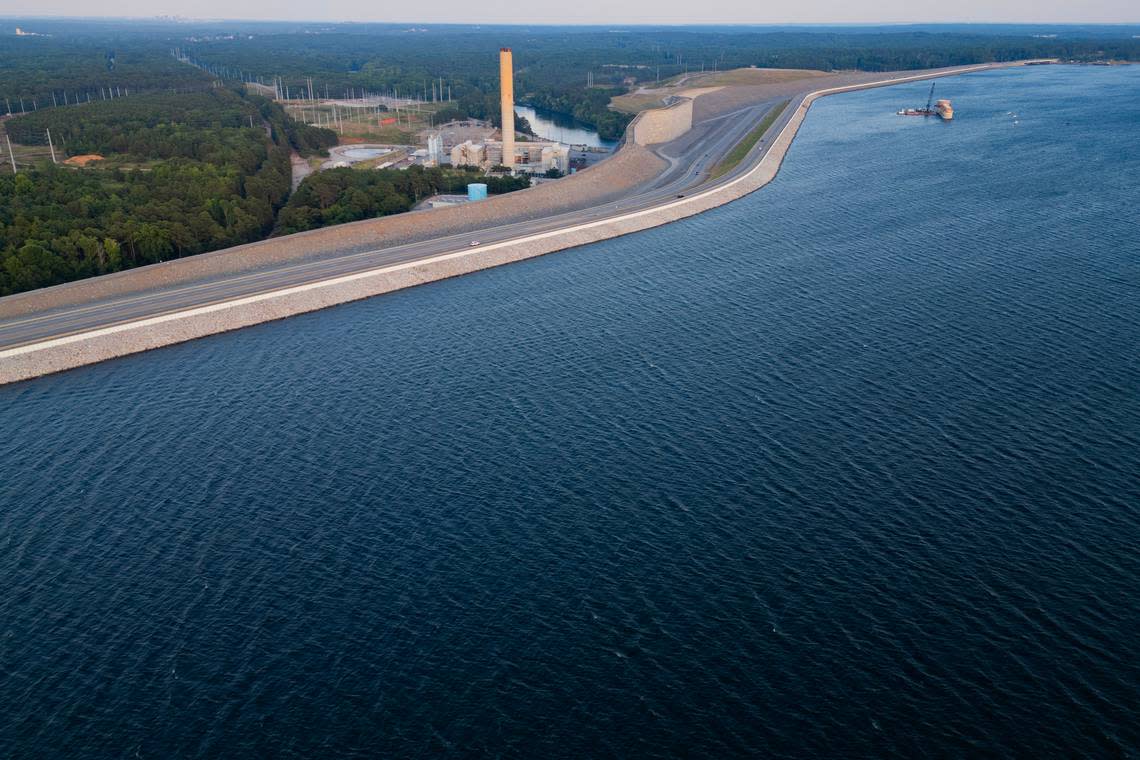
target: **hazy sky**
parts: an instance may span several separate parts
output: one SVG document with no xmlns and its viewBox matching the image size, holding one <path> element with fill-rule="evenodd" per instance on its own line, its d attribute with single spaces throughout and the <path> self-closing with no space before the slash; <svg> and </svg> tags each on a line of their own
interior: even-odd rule
<svg viewBox="0 0 1140 760">
<path fill-rule="evenodd" d="M 497 23 L 679 24 L 684 23 L 859 23 L 938 22 L 1110 23 L 1140 23 L 1140 3 L 1135 0 L 883 0 L 870 0 L 860 3 L 843 0 L 794 0 L 790 3 L 761 0 L 564 0 L 554 3 L 528 3 L 479 0 L 436 0 L 414 3 L 379 0 L 327 0 L 323 2 L 289 0 L 116 0 L 94 3 L 85 0 L 0 0 L 0 15 L 144 16 L 175 15 L 197 18 L 233 18 L 293 20 Z"/>
</svg>

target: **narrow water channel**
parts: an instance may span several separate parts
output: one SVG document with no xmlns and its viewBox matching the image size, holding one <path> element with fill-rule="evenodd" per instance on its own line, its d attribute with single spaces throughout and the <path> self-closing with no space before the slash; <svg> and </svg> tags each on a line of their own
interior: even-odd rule
<svg viewBox="0 0 1140 760">
<path fill-rule="evenodd" d="M 535 134 L 542 138 L 572 145 L 585 145 L 591 147 L 601 147 L 612 148 L 616 146 L 616 141 L 602 139 L 594 128 L 587 124 L 564 114 L 526 106 L 516 106 L 515 111 L 529 121 Z"/>
</svg>

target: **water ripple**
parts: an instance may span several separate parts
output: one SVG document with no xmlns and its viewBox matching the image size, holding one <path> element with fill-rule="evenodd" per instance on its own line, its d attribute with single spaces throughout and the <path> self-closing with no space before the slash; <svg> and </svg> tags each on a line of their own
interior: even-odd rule
<svg viewBox="0 0 1140 760">
<path fill-rule="evenodd" d="M 679 224 L 534 261 L 0 389 L 0 757 L 213 756 L 779 757 L 1136 756 L 1140 697 L 1140 364 L 1140 254 L 1134 230 L 1140 101 L 1132 97 L 1140 70 L 1045 67 L 948 80 L 960 117 L 951 125 L 895 118 L 893 111 L 925 94 L 921 84 L 837 97 L 817 104 L 776 183 L 745 200 Z M 1016 131 L 1006 121 L 1011 106 L 1024 118 Z"/>
</svg>

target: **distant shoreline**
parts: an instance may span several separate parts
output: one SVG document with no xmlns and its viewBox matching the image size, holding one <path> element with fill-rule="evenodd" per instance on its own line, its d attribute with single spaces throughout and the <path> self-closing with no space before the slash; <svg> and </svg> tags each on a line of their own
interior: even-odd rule
<svg viewBox="0 0 1140 760">
<path fill-rule="evenodd" d="M 649 208 L 514 239 L 283 288 L 56 337 L 0 351 L 0 384 L 15 382 L 325 308 L 629 234 L 690 217 L 738 199 L 763 187 L 775 178 L 812 104 L 821 97 L 911 82 L 1025 65 L 1029 62 L 975 65 L 934 72 L 907 73 L 885 79 L 816 90 L 796 97 L 766 133 L 777 129 L 774 137 L 754 146 L 735 169 L 696 192 Z"/>
</svg>

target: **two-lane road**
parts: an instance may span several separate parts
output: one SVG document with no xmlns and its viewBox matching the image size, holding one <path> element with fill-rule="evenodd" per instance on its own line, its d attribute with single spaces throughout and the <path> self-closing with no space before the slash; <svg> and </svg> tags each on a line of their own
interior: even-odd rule
<svg viewBox="0 0 1140 760">
<path fill-rule="evenodd" d="M 662 174 L 621 199 L 578 210 L 488 228 L 472 233 L 444 236 L 420 242 L 271 266 L 260 270 L 212 277 L 193 282 L 0 320 L 0 363 L 6 350 L 24 352 L 21 347 L 49 345 L 52 340 L 127 324 L 302 287 L 467 250 L 476 239 L 480 245 L 496 244 L 625 216 L 674 202 L 676 198 L 705 191 L 736 180 L 756 167 L 790 120 L 806 103 L 808 97 L 1015 65 L 991 64 L 877 77 L 861 75 L 836 82 L 834 87 L 796 94 L 745 159 L 720 178 L 710 182 L 709 173 L 779 100 L 750 105 L 699 121 L 683 139 L 659 147 L 658 154 L 670 164 Z"/>
<path fill-rule="evenodd" d="M 692 190 L 706 180 L 711 169 L 775 104 L 763 103 L 694 124 L 697 139 L 688 140 L 693 147 L 677 156 L 660 153 L 671 164 L 662 174 L 635 192 L 621 199 L 585 209 L 490 228 L 478 232 L 446 236 L 420 242 L 269 267 L 262 270 L 212 278 L 193 283 L 117 297 L 90 304 L 63 307 L 49 311 L 0 321 L 0 350 L 254 295 L 431 257 L 469 248 L 475 239 L 482 245 L 510 240 L 645 209 Z M 734 175 L 730 172 L 721 182 Z"/>
</svg>

